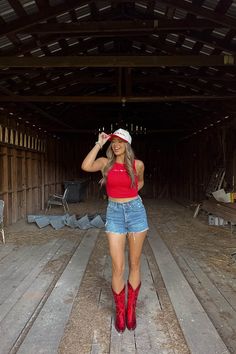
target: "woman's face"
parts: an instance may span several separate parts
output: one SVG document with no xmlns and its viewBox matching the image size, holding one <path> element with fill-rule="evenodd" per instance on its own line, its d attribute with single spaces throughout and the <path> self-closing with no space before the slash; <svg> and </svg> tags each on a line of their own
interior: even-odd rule
<svg viewBox="0 0 236 354">
<path fill-rule="evenodd" d="M 126 142 L 125 142 L 122 140 L 118 138 L 114 137 L 111 142 L 111 146 L 113 151 L 116 157 L 117 156 L 124 155 L 126 150 Z"/>
</svg>

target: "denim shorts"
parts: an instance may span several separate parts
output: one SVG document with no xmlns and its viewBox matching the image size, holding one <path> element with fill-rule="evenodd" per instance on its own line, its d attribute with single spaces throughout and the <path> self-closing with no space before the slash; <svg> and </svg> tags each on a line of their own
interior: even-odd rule
<svg viewBox="0 0 236 354">
<path fill-rule="evenodd" d="M 120 202 L 108 201 L 106 216 L 106 221 L 105 228 L 106 232 L 118 234 L 125 234 L 133 232 L 142 232 L 148 230 L 148 225 L 146 211 L 141 198 L 137 196 L 137 198 L 127 202 Z"/>
</svg>

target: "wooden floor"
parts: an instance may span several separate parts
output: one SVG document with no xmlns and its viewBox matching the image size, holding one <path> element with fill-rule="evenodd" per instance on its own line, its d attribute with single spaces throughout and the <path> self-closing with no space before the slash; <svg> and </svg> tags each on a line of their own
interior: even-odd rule
<svg viewBox="0 0 236 354">
<path fill-rule="evenodd" d="M 58 231 L 53 230 L 49 227 L 40 230 L 35 226 L 22 221 L 8 228 L 6 233 L 7 241 L 6 245 L 0 245 L 0 354 L 14 353 L 29 354 L 51 354 L 56 353 L 67 354 L 144 353 L 183 354 L 187 353 L 206 354 L 236 353 L 236 313 L 235 264 L 230 265 L 232 270 L 222 279 L 219 269 L 204 265 L 205 248 L 199 250 L 180 235 L 188 224 L 188 233 L 193 227 L 196 235 L 206 233 L 206 249 L 209 242 L 207 235 L 213 230 L 199 220 L 192 224 L 191 213 L 186 213 L 183 207 L 167 202 L 162 203 L 148 200 L 146 204 L 149 216 L 150 230 L 142 255 L 142 284 L 137 311 L 138 326 L 134 332 L 126 331 L 120 336 L 114 328 L 114 307 L 110 290 L 111 272 L 111 263 L 104 231 L 95 228 L 84 231 L 66 227 Z M 83 203 L 83 211 L 104 211 L 105 203 Z M 221 237 L 229 241 L 228 248 L 233 249 L 236 245 L 234 237 L 226 232 Z M 77 213 L 77 205 L 72 205 L 71 212 Z M 126 268 L 126 279 L 129 272 Z M 184 220 L 180 217 L 184 212 Z"/>
</svg>

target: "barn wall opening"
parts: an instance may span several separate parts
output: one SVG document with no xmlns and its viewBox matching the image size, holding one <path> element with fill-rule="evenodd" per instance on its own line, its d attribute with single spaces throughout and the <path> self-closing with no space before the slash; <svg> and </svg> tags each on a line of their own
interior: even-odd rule
<svg viewBox="0 0 236 354">
<path fill-rule="evenodd" d="M 80 167 L 83 159 L 97 139 L 97 135 L 93 133 L 85 133 L 65 135 L 59 139 L 45 134 L 36 134 L 32 131 L 25 129 L 21 131 L 2 119 L 0 126 L 0 199 L 4 200 L 6 205 L 5 220 L 7 224 L 13 223 L 31 213 L 35 213 L 44 210 L 48 198 L 50 194 L 63 192 L 65 181 L 75 181 L 81 178 L 85 178 L 89 180 L 86 197 L 95 199 L 102 197 L 99 181 L 101 177 L 100 173 L 91 174 L 82 171 Z M 236 150 L 235 129 L 230 125 L 220 125 L 183 139 L 172 139 L 171 134 L 157 134 L 133 135 L 133 147 L 137 158 L 143 160 L 145 164 L 145 185 L 141 193 L 142 197 L 158 199 L 167 198 L 177 200 L 183 200 L 191 202 L 197 202 L 204 199 L 207 185 L 214 170 L 220 167 L 224 167 L 226 172 L 224 184 L 224 188 L 229 191 L 233 191 L 236 168 Z M 99 154 L 105 155 L 106 145 Z"/>
</svg>

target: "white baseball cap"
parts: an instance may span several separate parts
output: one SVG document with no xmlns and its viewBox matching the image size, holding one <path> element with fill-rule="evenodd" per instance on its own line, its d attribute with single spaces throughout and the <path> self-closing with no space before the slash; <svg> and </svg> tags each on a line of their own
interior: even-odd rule
<svg viewBox="0 0 236 354">
<path fill-rule="evenodd" d="M 130 145 L 132 141 L 132 140 L 131 136 L 128 131 L 125 130 L 121 128 L 115 131 L 115 132 L 111 134 L 109 139 L 110 141 L 113 137 L 117 137 L 124 141 L 129 143 Z"/>
</svg>

